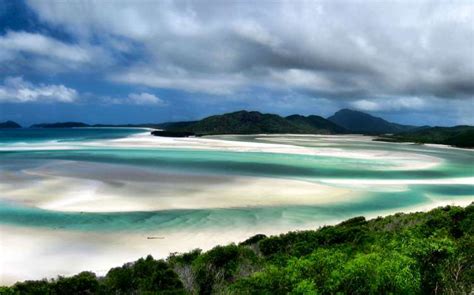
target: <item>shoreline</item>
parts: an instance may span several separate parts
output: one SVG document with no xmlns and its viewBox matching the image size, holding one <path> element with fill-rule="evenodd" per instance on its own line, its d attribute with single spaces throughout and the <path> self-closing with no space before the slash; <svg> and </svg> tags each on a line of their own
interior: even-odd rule
<svg viewBox="0 0 474 295">
<path fill-rule="evenodd" d="M 181 232 L 169 233 L 165 232 L 133 233 L 124 232 L 117 234 L 89 233 L 59 230 L 33 229 L 16 226 L 0 225 L 0 230 L 4 243 L 0 244 L 0 264 L 9 266 L 9 272 L 2 270 L 0 274 L 0 286 L 10 286 L 19 281 L 32 280 L 39 280 L 45 278 L 55 278 L 60 275 L 65 276 L 73 275 L 83 271 L 91 271 L 100 276 L 104 276 L 109 269 L 151 254 L 156 259 L 163 259 L 176 252 L 183 253 L 199 248 L 206 251 L 218 245 L 224 245 L 241 242 L 257 234 L 264 234 L 268 236 L 277 235 L 293 231 L 315 230 L 322 226 L 337 224 L 352 217 L 341 218 L 325 222 L 315 223 L 284 231 L 272 228 L 253 230 L 243 229 L 233 230 L 231 235 L 225 231 L 204 230 L 197 232 Z M 465 207 L 472 203 L 472 200 L 451 200 L 449 201 L 438 201 L 428 204 L 363 215 L 367 220 L 392 215 L 398 213 L 404 214 L 429 211 L 435 208 L 447 206 L 458 206 Z M 20 254 L 8 249 L 5 244 L 21 246 L 25 251 Z M 38 245 L 48 243 L 48 247 L 42 248 L 57 249 L 52 252 L 48 251 L 39 254 Z M 34 267 L 24 268 L 28 261 L 35 261 Z M 164 239 L 148 239 L 147 237 L 157 235 Z M 101 241 L 108 246 L 100 248 L 97 241 Z M 67 260 L 71 262 L 66 267 L 63 262 Z M 105 256 L 101 253 L 114 254 Z"/>
</svg>

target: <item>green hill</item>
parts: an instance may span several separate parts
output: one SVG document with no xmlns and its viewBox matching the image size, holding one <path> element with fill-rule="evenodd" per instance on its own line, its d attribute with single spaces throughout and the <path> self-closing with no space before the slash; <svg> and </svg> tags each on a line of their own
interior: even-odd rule
<svg viewBox="0 0 474 295">
<path fill-rule="evenodd" d="M 435 209 L 427 213 L 399 214 L 367 221 L 364 217 L 354 217 L 335 226 L 325 226 L 316 230 L 292 232 L 278 236 L 267 237 L 263 235 L 257 235 L 237 245 L 218 246 L 206 252 L 196 250 L 183 254 L 173 254 L 165 260 L 155 260 L 150 256 L 109 270 L 105 277 L 98 277 L 92 272 L 83 272 L 73 277 L 59 277 L 53 280 L 28 281 L 16 283 L 13 287 L 0 287 L 0 294 L 277 294 L 469 294 L 474 287 L 474 204 L 465 208 L 449 206 Z"/>
<path fill-rule="evenodd" d="M 377 117 L 358 111 L 351 110 L 347 109 L 342 109 L 337 112 L 332 116 L 328 118 L 328 120 L 338 125 L 343 127 L 348 130 L 355 133 L 370 134 L 375 134 L 396 133 L 406 131 L 416 127 L 415 126 L 403 125 L 389 122 L 381 118 Z"/>
<path fill-rule="evenodd" d="M 264 114 L 254 111 L 240 111 L 221 115 L 211 116 L 198 121 L 169 123 L 164 123 L 160 125 L 164 130 L 172 132 L 191 132 L 198 135 L 229 134 L 254 134 L 269 133 L 273 134 L 278 133 L 315 134 L 329 134 L 342 133 L 344 129 L 321 117 L 317 116 L 310 116 L 306 117 L 296 115 L 285 118 L 274 114 Z"/>
<path fill-rule="evenodd" d="M 307 116 L 295 115 L 297 114 L 286 117 L 286 119 L 301 129 L 308 130 L 309 133 L 328 134 L 335 134 L 346 133 L 347 131 L 346 129 L 322 117 L 314 115 Z"/>
<path fill-rule="evenodd" d="M 466 148 L 474 148 L 474 126 L 469 126 L 459 125 L 461 126 L 447 127 L 430 127 L 396 134 L 389 136 L 385 136 L 375 139 L 379 141 L 400 142 L 429 143 L 442 144 Z"/>
<path fill-rule="evenodd" d="M 0 122 L 0 129 L 14 129 L 21 128 L 21 126 L 17 123 L 13 121 L 7 121 L 3 122 Z"/>
</svg>

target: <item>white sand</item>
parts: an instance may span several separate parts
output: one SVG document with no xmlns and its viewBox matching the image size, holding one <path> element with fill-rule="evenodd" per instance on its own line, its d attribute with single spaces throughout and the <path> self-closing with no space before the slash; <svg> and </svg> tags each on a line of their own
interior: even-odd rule
<svg viewBox="0 0 474 295">
<path fill-rule="evenodd" d="M 55 150 L 102 147 L 107 148 L 164 148 L 210 150 L 241 152 L 258 152 L 292 154 L 321 156 L 363 160 L 382 161 L 388 164 L 392 170 L 415 170 L 432 168 L 442 163 L 442 159 L 424 154 L 412 152 L 392 151 L 369 149 L 354 149 L 325 147 L 333 142 L 342 143 L 351 143 L 356 142 L 369 143 L 375 146 L 380 143 L 371 141 L 373 137 L 357 135 L 273 135 L 258 135 L 257 139 L 269 142 L 267 143 L 232 140 L 232 139 L 245 137 L 232 135 L 201 137 L 175 138 L 152 136 L 149 132 L 145 132 L 118 139 L 83 142 L 49 142 L 26 144 L 17 144 L 0 147 L 0 150 Z M 314 147 L 297 146 L 297 143 L 310 142 Z M 385 170 L 386 166 L 378 169 Z"/>
<path fill-rule="evenodd" d="M 346 148 L 323 147 L 327 144 L 334 141 L 342 143 L 346 142 L 350 143 L 357 141 L 373 144 L 372 137 L 357 135 L 275 135 L 268 136 L 262 135 L 257 136 L 258 139 L 268 141 L 268 143 L 240 141 L 234 140 L 225 140 L 235 138 L 235 135 L 208 137 L 170 138 L 164 137 L 150 136 L 149 133 L 141 133 L 129 137 L 107 141 L 90 143 L 96 145 L 124 147 L 169 148 L 210 150 L 219 150 L 239 152 L 259 152 L 292 154 L 322 156 L 365 160 L 382 161 L 386 162 L 393 166 L 391 169 L 404 170 L 427 169 L 434 167 L 442 163 L 442 159 L 436 157 L 423 154 L 397 151 L 392 151 L 368 149 L 350 150 Z M 308 141 L 316 145 L 314 147 L 309 147 L 294 145 L 299 142 Z"/>
<path fill-rule="evenodd" d="M 228 227 L 221 230 L 204 229 L 197 231 L 183 230 L 141 233 L 123 232 L 110 233 L 104 232 L 98 233 L 58 230 L 0 225 L 1 240 L 0 249 L 0 265 L 5 267 L 0 268 L 0 284 L 11 284 L 19 280 L 38 279 L 60 275 L 72 275 L 85 270 L 93 271 L 100 275 L 105 275 L 108 269 L 139 258 L 151 254 L 156 258 L 166 258 L 171 252 L 186 252 L 196 248 L 207 250 L 217 245 L 224 245 L 229 243 L 242 241 L 255 234 L 260 233 L 274 234 L 289 231 L 291 227 L 258 228 Z M 158 239 L 146 239 L 151 236 L 160 238 Z"/>
<path fill-rule="evenodd" d="M 80 163 L 61 161 L 55 164 L 51 163 L 43 167 L 23 171 L 23 173 L 3 174 L 9 181 L 0 182 L 1 198 L 31 206 L 52 210 L 67 211 L 102 212 L 137 211 L 152 211 L 174 209 L 192 209 L 300 205 L 312 205 L 333 203 L 355 198 L 359 195 L 349 189 L 339 188 L 307 181 L 259 177 L 187 175 L 176 175 L 145 169 L 110 164 Z M 34 176 L 33 180 L 28 180 L 28 176 Z"/>
</svg>

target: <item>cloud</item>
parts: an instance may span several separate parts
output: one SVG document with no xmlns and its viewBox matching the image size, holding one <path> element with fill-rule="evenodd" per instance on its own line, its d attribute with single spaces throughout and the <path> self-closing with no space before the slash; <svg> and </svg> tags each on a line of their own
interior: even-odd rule
<svg viewBox="0 0 474 295">
<path fill-rule="evenodd" d="M 56 72 L 78 70 L 79 68 L 90 67 L 96 68 L 102 65 L 110 64 L 111 59 L 103 48 L 86 44 L 73 43 L 69 44 L 39 33 L 33 33 L 22 31 L 6 31 L 8 32 L 0 37 L 0 63 L 11 69 L 15 67 L 19 68 L 31 68 L 35 71 L 41 71 Z"/>
<path fill-rule="evenodd" d="M 233 75 L 201 75 L 197 77 L 179 69 L 174 69 L 170 68 L 160 71 L 156 71 L 150 70 L 148 66 L 139 66 L 134 68 L 131 68 L 124 72 L 110 74 L 108 77 L 112 81 L 123 83 L 139 85 L 143 85 L 156 88 L 167 88 L 183 90 L 190 92 L 198 92 L 216 95 L 227 95 L 232 93 L 243 86 L 245 84 L 241 77 L 237 74 Z"/>
<path fill-rule="evenodd" d="M 119 6 L 107 1 L 83 2 L 49 2 L 30 0 L 29 4 L 42 20 L 57 28 L 63 29 L 84 43 L 102 40 L 101 46 L 107 50 L 118 51 L 123 44 L 134 44 L 125 50 L 133 52 L 124 65 L 116 59 L 113 71 L 104 71 L 104 78 L 117 82 L 159 88 L 167 88 L 221 95 L 235 94 L 250 87 L 267 87 L 271 89 L 289 89 L 337 100 L 357 100 L 388 96 L 413 97 L 468 98 L 474 95 L 474 60 L 472 53 L 474 38 L 474 4 L 464 1 L 436 2 L 424 0 L 405 2 L 316 1 L 292 1 L 262 2 L 252 5 L 238 1 L 224 4 L 212 0 L 203 2 L 175 1 L 145 2 L 121 1 Z"/>
<path fill-rule="evenodd" d="M 51 57 L 55 57 L 73 62 L 90 62 L 92 58 L 89 52 L 80 47 L 66 44 L 40 34 L 29 33 L 25 32 L 9 32 L 0 38 L 0 45 L 3 50 L 8 50 L 32 53 Z"/>
<path fill-rule="evenodd" d="M 164 105 L 165 103 L 163 100 L 156 96 L 152 94 L 141 92 L 143 93 L 132 93 L 128 95 L 128 101 L 135 104 L 142 105 L 152 104 L 153 105 Z"/>
<path fill-rule="evenodd" d="M 26 81 L 21 77 L 6 77 L 2 86 L 0 84 L 0 102 L 20 103 L 33 102 L 58 102 L 69 103 L 74 102 L 77 98 L 77 94 L 76 90 L 67 87 L 63 85 L 52 85 L 38 84 L 36 85 L 30 82 Z"/>
<path fill-rule="evenodd" d="M 125 98 L 118 98 L 102 97 L 102 101 L 106 104 L 120 104 L 141 105 L 147 105 L 164 106 L 168 104 L 162 99 L 153 94 L 142 92 L 140 93 L 131 93 Z"/>
<path fill-rule="evenodd" d="M 387 98 L 371 99 L 367 99 L 357 100 L 350 103 L 351 106 L 357 109 L 364 111 L 390 111 L 413 110 L 420 110 L 429 106 L 426 99 L 422 99 L 418 97 L 385 97 Z"/>
</svg>

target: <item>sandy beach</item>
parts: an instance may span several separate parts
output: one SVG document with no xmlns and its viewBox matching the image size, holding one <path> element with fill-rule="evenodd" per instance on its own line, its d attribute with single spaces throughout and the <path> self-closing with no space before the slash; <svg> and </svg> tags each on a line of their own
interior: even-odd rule
<svg viewBox="0 0 474 295">
<path fill-rule="evenodd" d="M 243 152 L 257 152 L 311 155 L 329 157 L 338 157 L 356 159 L 377 159 L 388 161 L 392 164 L 394 169 L 425 169 L 433 167 L 442 163 L 442 159 L 426 155 L 414 155 L 409 153 L 399 152 L 390 152 L 379 150 L 350 150 L 339 148 L 332 148 L 324 147 L 326 141 L 350 142 L 357 141 L 367 142 L 373 144 L 373 137 L 357 135 L 339 135 L 335 136 L 321 135 L 291 135 L 284 134 L 280 135 L 276 134 L 268 137 L 264 135 L 255 135 L 256 139 L 263 140 L 267 142 L 252 142 L 231 140 L 235 135 L 214 136 L 198 138 L 172 138 L 153 136 L 149 136 L 149 133 L 142 133 L 128 137 L 111 141 L 104 144 L 113 146 L 128 147 L 149 147 L 193 149 L 212 150 L 219 150 Z M 301 143 L 309 140 L 312 142 L 317 141 L 319 149 L 296 145 L 299 140 L 294 137 L 305 137 L 306 139 L 299 141 Z M 93 144 L 103 144 L 99 142 Z"/>
<path fill-rule="evenodd" d="M 151 254 L 156 258 L 165 258 L 171 253 L 182 253 L 198 248 L 207 250 L 217 245 L 225 245 L 233 242 L 237 243 L 257 234 L 275 235 L 297 229 L 292 224 L 285 225 L 280 223 L 270 227 L 238 227 L 215 229 L 161 231 L 142 233 L 124 231 L 116 232 L 89 232 L 39 228 L 28 228 L 17 226 L 0 225 L 1 240 L 0 247 L 0 264 L 9 268 L 2 268 L 0 275 L 0 284 L 9 285 L 19 280 L 53 278 L 59 275 L 72 275 L 86 270 L 94 272 L 98 275 L 105 275 L 109 269 Z M 403 209 L 404 213 L 426 211 L 439 206 L 453 205 L 468 206 L 473 200 L 451 200 L 449 201 L 433 201 L 432 203 Z M 316 229 L 320 226 L 338 223 L 344 219 L 334 219 L 298 226 L 298 230 Z M 401 211 L 397 209 L 367 215 L 366 219 L 389 215 Z M 158 237 L 155 239 L 147 239 L 147 237 Z"/>
<path fill-rule="evenodd" d="M 9 181 L 0 183 L 0 188 L 3 192 L 2 199 L 21 203 L 25 205 L 49 210 L 87 212 L 112 212 L 151 211 L 177 209 L 196 209 L 296 205 L 311 205 L 341 202 L 350 196 L 355 199 L 358 194 L 348 189 L 338 188 L 307 181 L 256 177 L 188 174 L 184 175 L 159 172 L 147 169 L 108 164 L 80 163 L 68 161 L 62 161 L 42 167 L 4 176 Z"/>
<path fill-rule="evenodd" d="M 53 141 L 0 146 L 0 150 L 18 152 L 2 162 L 0 181 L 5 222 L 0 224 L 1 244 L 0 264 L 9 266 L 0 271 L 0 284 L 9 284 L 21 280 L 70 275 L 87 269 L 103 275 L 108 269 L 150 254 L 163 259 L 173 252 L 184 252 L 196 248 L 209 249 L 216 245 L 242 241 L 255 234 L 278 234 L 293 230 L 314 229 L 322 225 L 336 223 L 356 215 L 363 215 L 369 218 L 400 212 L 425 211 L 441 205 L 467 205 L 474 200 L 468 188 L 474 184 L 474 178 L 464 164 L 473 159 L 469 151 L 459 159 L 446 153 L 452 150 L 372 142 L 370 137 L 350 135 L 344 136 L 258 135 L 250 138 L 231 135 L 205 138 L 173 138 L 155 137 L 146 132 L 119 139 L 72 142 Z M 16 222 L 23 213 L 26 217 L 29 225 Z M 412 179 L 404 173 L 414 173 Z M 159 239 L 146 239 L 152 235 Z"/>
</svg>

